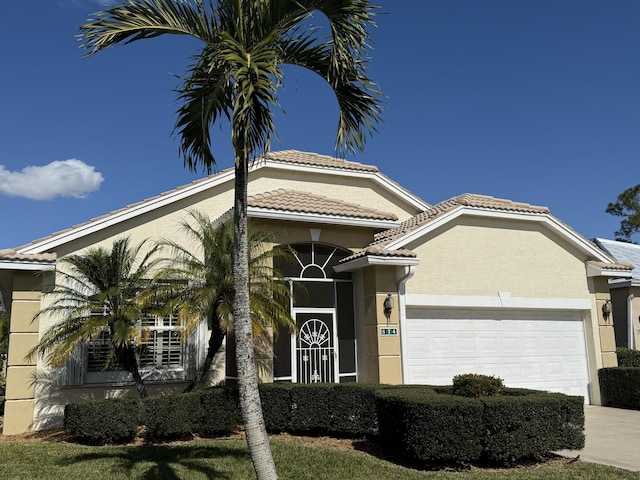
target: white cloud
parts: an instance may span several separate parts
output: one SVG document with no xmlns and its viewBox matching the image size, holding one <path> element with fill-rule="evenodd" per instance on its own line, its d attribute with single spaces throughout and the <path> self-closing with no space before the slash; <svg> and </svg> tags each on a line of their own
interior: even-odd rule
<svg viewBox="0 0 640 480">
<path fill-rule="evenodd" d="M 88 193 L 98 190 L 104 179 L 103 175 L 92 167 L 77 159 L 71 159 L 60 161 L 55 161 L 43 166 L 27 166 L 19 172 L 13 172 L 6 170 L 4 166 L 0 164 L 0 194 L 27 198 L 37 200 L 49 200 L 59 197 L 65 197 L 84 198 Z"/>
</svg>

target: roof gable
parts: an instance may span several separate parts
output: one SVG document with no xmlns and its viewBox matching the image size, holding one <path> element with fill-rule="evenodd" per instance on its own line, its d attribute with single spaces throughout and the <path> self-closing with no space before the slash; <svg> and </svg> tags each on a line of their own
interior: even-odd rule
<svg viewBox="0 0 640 480">
<path fill-rule="evenodd" d="M 156 196 L 111 212 L 104 215 L 17 248 L 16 252 L 20 254 L 35 254 L 52 251 L 59 246 L 136 217 L 205 192 L 223 184 L 232 184 L 235 171 L 231 168 L 179 187 Z M 377 183 L 394 198 L 404 201 L 417 211 L 429 208 L 429 204 L 380 173 L 376 167 L 323 155 L 292 150 L 278 152 L 270 152 L 252 162 L 250 166 L 250 173 L 267 167 L 271 168 L 330 174 L 349 177 L 367 178 Z M 396 225 L 397 218 L 392 218 L 392 214 L 370 211 L 362 207 L 342 205 L 339 209 L 334 205 L 335 210 L 346 209 L 348 218 L 360 218 L 370 221 L 383 222 L 371 226 L 386 229 Z M 268 208 L 262 207 L 262 213 Z M 316 200 L 312 204 L 319 204 Z"/>
<path fill-rule="evenodd" d="M 531 221 L 541 223 L 593 260 L 609 265 L 615 264 L 616 260 L 600 249 L 596 245 L 550 214 L 549 208 L 542 206 L 536 206 L 525 203 L 496 198 L 489 196 L 466 193 L 440 203 L 405 221 L 397 228 L 378 233 L 374 238 L 373 245 L 382 245 L 387 249 L 400 249 L 417 240 L 425 234 L 452 222 L 462 215 L 470 215 Z"/>
</svg>

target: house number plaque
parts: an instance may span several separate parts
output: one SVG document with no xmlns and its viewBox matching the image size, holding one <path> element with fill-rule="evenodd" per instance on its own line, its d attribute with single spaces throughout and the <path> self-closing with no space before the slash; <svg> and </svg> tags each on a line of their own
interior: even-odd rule
<svg viewBox="0 0 640 480">
<path fill-rule="evenodd" d="M 396 328 L 390 328 L 386 327 L 388 328 L 380 328 L 380 332 L 381 336 L 397 336 L 398 332 L 398 329 Z"/>
</svg>

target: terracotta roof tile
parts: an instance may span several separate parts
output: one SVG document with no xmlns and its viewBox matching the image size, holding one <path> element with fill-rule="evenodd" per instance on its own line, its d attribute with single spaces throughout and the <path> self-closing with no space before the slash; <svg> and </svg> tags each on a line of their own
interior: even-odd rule
<svg viewBox="0 0 640 480">
<path fill-rule="evenodd" d="M 410 250 L 406 249 L 389 250 L 377 245 L 371 245 L 341 260 L 339 263 L 344 263 L 367 256 L 395 257 L 396 258 L 415 258 L 417 257 L 416 253 Z"/>
<path fill-rule="evenodd" d="M 11 261 L 30 262 L 39 263 L 48 262 L 55 263 L 57 256 L 55 253 L 27 254 L 21 254 L 17 253 L 14 249 L 4 249 L 0 251 L 0 260 Z"/>
<path fill-rule="evenodd" d="M 624 262 L 608 263 L 597 261 L 591 260 L 586 263 L 588 263 L 604 270 L 621 270 L 630 272 L 635 269 L 634 265 Z"/>
<path fill-rule="evenodd" d="M 375 172 L 379 171 L 377 167 L 363 164 L 333 157 L 319 154 L 294 150 L 285 150 L 276 152 L 268 152 L 264 157 L 269 160 L 304 165 L 308 165 L 349 170 Z"/>
<path fill-rule="evenodd" d="M 397 216 L 392 213 L 380 212 L 374 209 L 326 197 L 304 192 L 283 189 L 279 189 L 274 191 L 253 195 L 248 198 L 248 207 L 271 209 L 283 211 L 331 215 L 355 218 L 361 218 L 393 221 L 397 220 Z"/>
<path fill-rule="evenodd" d="M 436 218 L 461 206 L 466 206 L 485 209 L 540 214 L 550 214 L 548 207 L 535 206 L 528 204 L 489 196 L 465 193 L 461 195 L 439 203 L 432 207 L 404 221 L 399 227 L 381 232 L 375 235 L 373 244 L 380 243 L 385 243 L 397 238 L 429 222 Z"/>
</svg>

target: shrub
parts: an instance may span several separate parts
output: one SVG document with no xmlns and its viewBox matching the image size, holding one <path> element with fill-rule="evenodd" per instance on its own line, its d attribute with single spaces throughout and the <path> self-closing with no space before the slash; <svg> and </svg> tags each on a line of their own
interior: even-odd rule
<svg viewBox="0 0 640 480">
<path fill-rule="evenodd" d="M 619 367 L 640 367 L 640 350 L 636 350 L 625 347 L 619 347 L 616 349 L 616 353 Z"/>
<path fill-rule="evenodd" d="M 291 418 L 290 431 L 296 433 L 301 433 L 316 434 L 328 432 L 330 423 L 330 416 L 329 397 L 333 384 L 319 383 L 314 384 L 298 384 L 290 390 L 291 406 Z"/>
<path fill-rule="evenodd" d="M 585 440 L 583 431 L 584 423 L 584 397 L 538 392 L 530 395 L 510 395 L 480 398 L 484 406 L 483 419 L 483 459 L 489 463 L 510 466 L 529 459 L 539 459 L 550 452 L 562 449 L 583 449 Z"/>
<path fill-rule="evenodd" d="M 259 386 L 264 420 L 267 431 L 271 433 L 279 433 L 290 430 L 291 426 L 292 409 L 291 390 L 295 388 L 295 384 L 287 383 L 276 383 L 260 384 Z"/>
<path fill-rule="evenodd" d="M 376 392 L 383 388 L 379 385 L 350 383 L 348 384 L 337 384 L 330 389 L 329 396 L 330 419 L 328 427 L 330 433 L 340 436 L 370 436 L 378 433 L 378 419 L 376 407 Z"/>
<path fill-rule="evenodd" d="M 225 435 L 230 433 L 241 421 L 241 417 L 239 406 L 237 389 L 229 387 L 213 387 L 195 393 L 199 396 L 200 404 L 200 409 L 197 418 L 200 433 L 207 435 Z"/>
<path fill-rule="evenodd" d="M 200 395 L 196 393 L 148 397 L 143 400 L 146 422 L 146 437 L 150 440 L 163 440 L 182 437 L 195 433 L 199 427 L 201 414 L 200 403 Z"/>
<path fill-rule="evenodd" d="M 608 406 L 631 409 L 640 410 L 640 368 L 634 367 L 613 367 L 600 369 L 598 373 L 600 383 L 601 393 L 604 405 Z"/>
<path fill-rule="evenodd" d="M 503 387 L 503 383 L 502 379 L 492 376 L 477 374 L 465 374 L 461 375 L 453 376 L 453 394 L 459 396 L 475 398 L 479 397 L 499 395 Z"/>
<path fill-rule="evenodd" d="M 396 388 L 379 391 L 377 398 L 381 440 L 386 447 L 407 457 L 410 462 L 421 467 L 452 464 L 457 466 L 475 461 L 480 458 L 482 451 L 481 441 L 483 428 L 482 419 L 482 405 L 478 400 L 454 396 L 433 394 L 426 390 Z"/>
<path fill-rule="evenodd" d="M 133 440 L 137 433 L 141 407 L 140 400 L 133 398 L 116 398 L 97 401 L 67 404 L 64 413 L 64 428 L 66 432 L 79 440 L 94 444 L 124 443 Z"/>
</svg>

